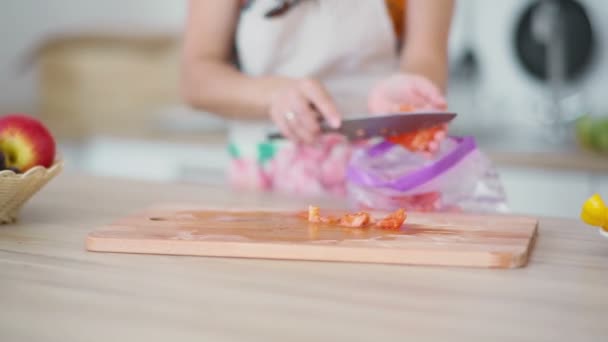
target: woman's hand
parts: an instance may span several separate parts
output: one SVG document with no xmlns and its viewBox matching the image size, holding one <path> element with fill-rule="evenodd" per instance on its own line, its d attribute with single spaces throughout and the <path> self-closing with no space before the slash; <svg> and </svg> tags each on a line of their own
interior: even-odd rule
<svg viewBox="0 0 608 342">
<path fill-rule="evenodd" d="M 368 107 L 371 113 L 376 114 L 385 114 L 400 111 L 403 106 L 418 110 L 445 110 L 447 106 L 446 101 L 440 90 L 430 80 L 421 76 L 401 73 L 389 77 L 383 80 L 374 86 L 371 91 L 368 98 Z"/>
<path fill-rule="evenodd" d="M 302 80 L 294 80 L 285 84 L 271 96 L 269 107 L 269 113 L 272 120 L 279 128 L 283 135 L 293 141 L 300 143 L 313 143 L 320 133 L 320 124 L 319 119 L 324 118 L 330 126 L 338 128 L 341 122 L 341 117 L 331 97 L 321 83 L 312 79 L 304 79 Z"/>
</svg>

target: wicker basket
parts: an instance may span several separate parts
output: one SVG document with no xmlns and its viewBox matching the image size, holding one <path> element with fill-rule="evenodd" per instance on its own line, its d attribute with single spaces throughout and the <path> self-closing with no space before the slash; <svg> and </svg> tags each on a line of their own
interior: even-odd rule
<svg viewBox="0 0 608 342">
<path fill-rule="evenodd" d="M 148 34 L 77 32 L 48 37 L 24 58 L 25 66 L 37 65 L 38 102 L 36 111 L 58 140 L 86 140 L 92 135 L 130 136 L 137 134 L 154 132 L 155 114 L 167 107 L 181 103 L 179 92 L 180 39 L 171 34 Z"/>
<path fill-rule="evenodd" d="M 53 178 L 60 173 L 63 168 L 63 161 L 58 161 L 48 169 L 41 166 L 37 166 L 22 174 L 17 174 L 10 170 L 6 170 L 0 171 L 0 224 L 12 223 L 17 220 L 19 211 L 27 201 Z"/>
</svg>

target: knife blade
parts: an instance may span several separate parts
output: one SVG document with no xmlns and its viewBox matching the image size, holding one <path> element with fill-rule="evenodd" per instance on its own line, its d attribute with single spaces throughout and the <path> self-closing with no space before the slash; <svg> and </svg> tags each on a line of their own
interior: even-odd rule
<svg viewBox="0 0 608 342">
<path fill-rule="evenodd" d="M 450 112 L 407 112 L 405 113 L 395 113 L 383 115 L 368 115 L 344 119 L 340 127 L 336 129 L 331 127 L 325 122 L 321 122 L 321 133 L 336 133 L 344 135 L 350 140 L 368 139 L 372 137 L 387 137 L 429 128 L 452 121 L 458 114 Z M 279 133 L 272 133 L 268 135 L 268 140 L 283 139 L 283 135 Z"/>
</svg>

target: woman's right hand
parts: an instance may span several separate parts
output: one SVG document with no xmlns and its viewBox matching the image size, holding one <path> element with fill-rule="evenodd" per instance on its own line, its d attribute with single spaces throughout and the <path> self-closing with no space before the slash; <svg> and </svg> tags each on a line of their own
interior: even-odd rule
<svg viewBox="0 0 608 342">
<path fill-rule="evenodd" d="M 304 79 L 300 80 L 294 80 L 284 83 L 271 97 L 269 107 L 269 113 L 272 120 L 278 127 L 283 135 L 294 142 L 310 144 L 314 142 L 319 135 L 320 131 L 320 118 L 324 119 L 329 125 L 335 128 L 339 127 L 341 123 L 341 116 L 336 107 L 331 97 L 324 87 L 319 81 L 312 79 Z"/>
</svg>

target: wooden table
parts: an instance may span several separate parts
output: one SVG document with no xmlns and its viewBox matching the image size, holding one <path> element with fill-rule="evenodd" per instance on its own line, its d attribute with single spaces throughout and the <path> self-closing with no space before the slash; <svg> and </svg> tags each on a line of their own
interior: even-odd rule
<svg viewBox="0 0 608 342">
<path fill-rule="evenodd" d="M 103 179 L 64 173 L 28 203 L 18 224 L 0 227 L 0 341 L 12 342 L 31 341 L 332 341 L 608 341 L 608 240 L 600 237 L 597 231 L 574 221 L 542 219 L 536 248 L 528 267 L 514 270 L 498 270 L 250 260 L 90 253 L 84 250 L 84 237 L 94 227 L 158 201 L 199 201 L 229 206 L 301 208 L 305 202 L 258 194 L 234 194 L 218 186 L 149 184 L 127 180 Z"/>
</svg>

